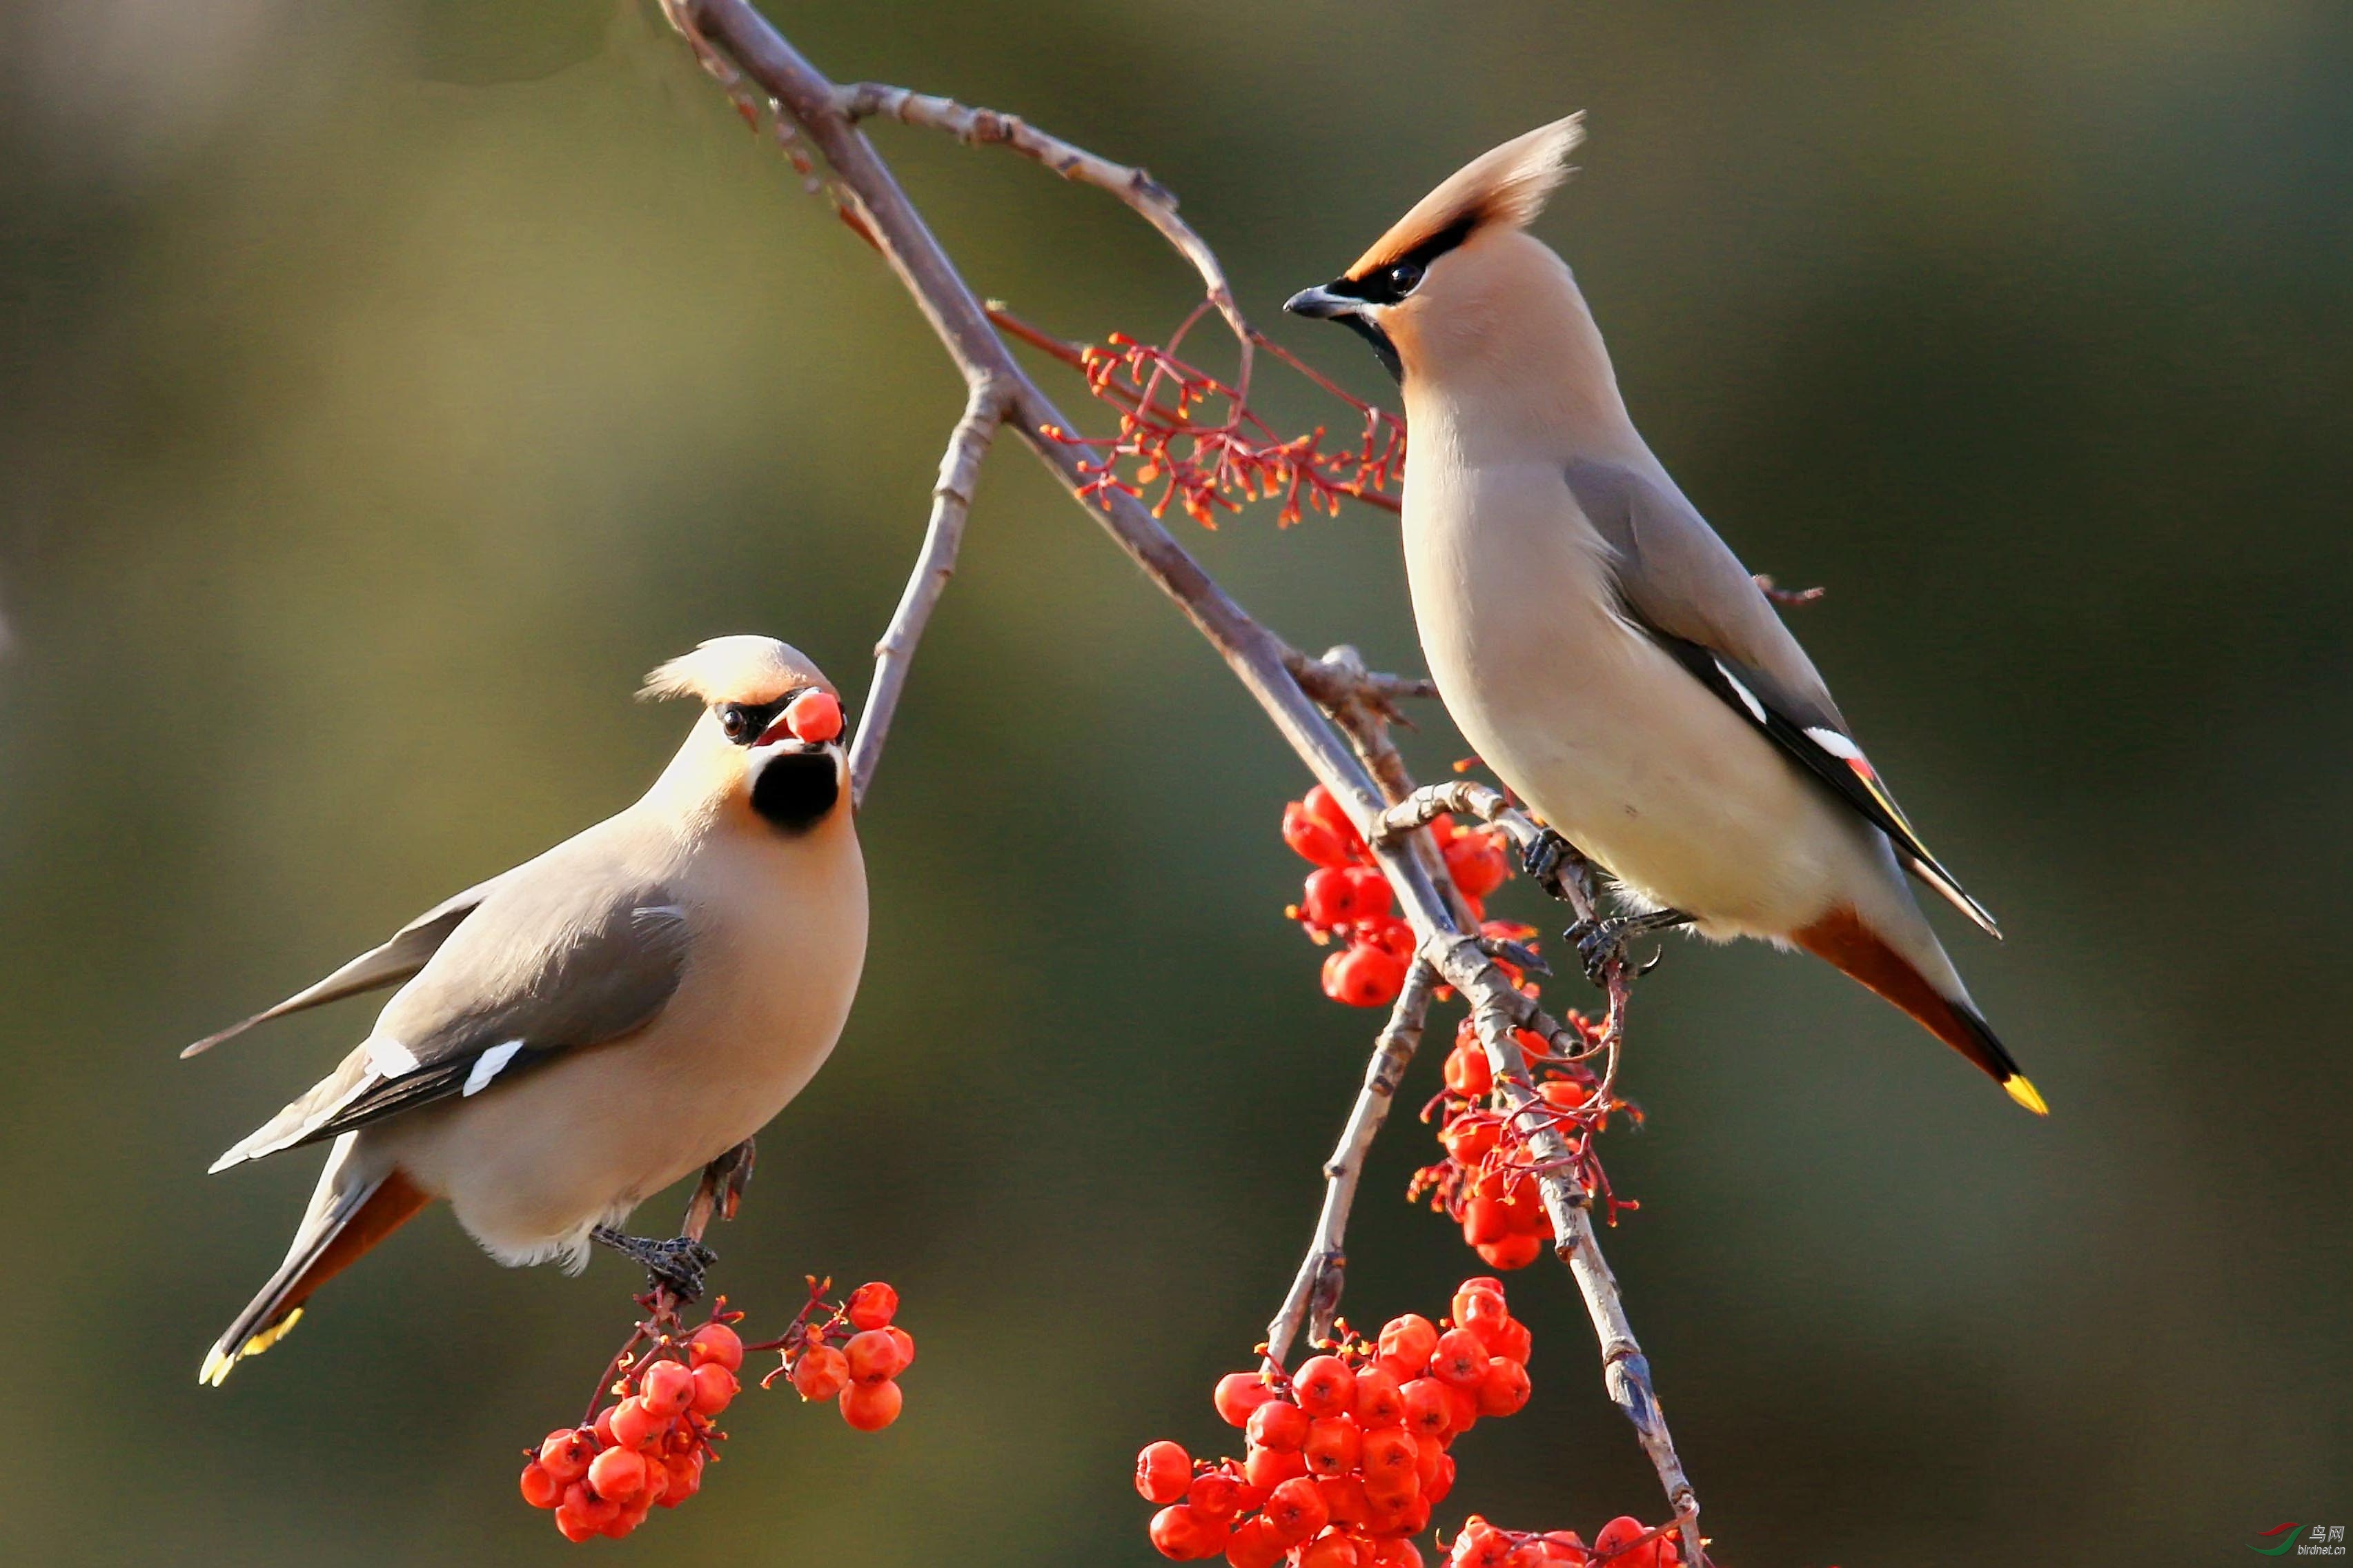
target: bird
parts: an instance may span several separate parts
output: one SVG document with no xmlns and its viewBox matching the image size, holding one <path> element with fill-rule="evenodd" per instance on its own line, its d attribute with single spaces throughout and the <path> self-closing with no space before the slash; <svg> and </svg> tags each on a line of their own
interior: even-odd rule
<svg viewBox="0 0 2353 1568">
<path fill-rule="evenodd" d="M 773 637 L 715 637 L 650 672 L 640 696 L 692 698 L 704 704 L 681 748 L 642 798 L 572 838 L 438 905 L 312 985 L 183 1051 L 192 1057 L 266 1021 L 398 983 L 367 1036 L 329 1075 L 212 1163 L 213 1173 L 322 1141 L 331 1152 L 283 1264 L 206 1354 L 199 1380 L 213 1386 L 291 1329 L 316 1289 L 437 1199 L 498 1263 L 584 1266 L 593 1241 L 615 1247 L 690 1297 L 712 1255 L 686 1237 L 661 1243 L 621 1235 L 617 1226 L 645 1197 L 739 1151 L 807 1084 L 835 1047 L 855 996 L 867 947 L 868 892 L 844 751 L 839 695 L 808 658 Z"/>
<path fill-rule="evenodd" d="M 1337 278 L 1289 299 L 1289 312 L 1335 322 L 1362 336 L 1400 386 L 1409 436 L 1401 503 L 1403 552 L 1419 637 L 1443 703 L 1479 756 L 1548 826 L 1604 872 L 1630 914 L 1575 931 L 1590 968 L 1634 934 L 1684 925 L 1714 942 L 1752 937 L 1819 956 L 1908 1014 L 2039 1116 L 2049 1107 L 1981 1015 L 1913 895 L 1906 872 L 1999 939 L 1995 921 L 1922 842 L 1767 594 L 1673 481 L 1631 421 L 1593 314 L 1567 263 L 1527 229 L 1563 179 L 1584 129 L 1574 114 L 1493 147 L 1438 184 Z"/>
</svg>

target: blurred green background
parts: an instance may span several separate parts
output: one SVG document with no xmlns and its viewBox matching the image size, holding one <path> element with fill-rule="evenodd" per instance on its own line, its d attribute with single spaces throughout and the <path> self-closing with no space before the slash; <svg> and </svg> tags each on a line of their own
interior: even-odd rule
<svg viewBox="0 0 2353 1568">
<path fill-rule="evenodd" d="M 1170 182 L 1275 332 L 1366 392 L 1379 373 L 1345 335 L 1276 316 L 1470 153 L 1574 107 L 1590 111 L 1585 169 L 1539 226 L 1579 269 L 1652 444 L 1753 567 L 1832 590 L 1799 627 L 1929 837 L 2006 921 L 2000 949 L 1945 921 L 1978 994 L 2056 1108 L 2042 1124 L 1829 970 L 1768 952 L 1677 947 L 1646 990 L 1628 1080 L 1651 1121 L 1607 1152 L 1640 1212 L 1606 1238 L 1725 1561 L 1740 1565 L 2234 1561 L 2253 1529 L 2353 1513 L 2347 984 L 2353 364 L 2353 28 L 2330 4 L 1868 5 L 939 5 L 771 9 L 818 65 L 1009 109 Z M 567 1548 L 513 1493 L 515 1450 L 571 1412 L 625 1323 L 630 1271 L 498 1270 L 437 1210 L 322 1296 L 301 1331 L 215 1394 L 193 1379 L 203 1348 L 275 1264 L 316 1169 L 311 1153 L 207 1181 L 202 1168 L 364 1031 L 362 1003 L 177 1064 L 176 1046 L 310 979 L 436 900 L 617 809 L 652 777 L 689 716 L 627 700 L 638 673 L 708 634 L 783 634 L 856 689 L 908 560 L 959 385 L 897 286 L 640 12 L 599 2 L 99 0 L 0 11 L 0 1217 L 25 1401 L 0 1437 L 0 1538 L 26 1563 L 558 1562 Z M 749 1403 L 703 1497 L 607 1554 L 787 1563 L 1150 1563 L 1129 1458 L 1150 1437 L 1216 1444 L 1208 1384 L 1246 1357 L 1290 1277 L 1374 1020 L 1321 999 L 1275 818 L 1303 775 L 1208 649 L 1016 447 L 1000 448 L 863 826 L 877 897 L 869 982 L 834 1064 L 767 1134 L 745 1218 L 720 1236 L 722 1286 L 773 1317 L 811 1270 L 897 1281 L 924 1350 L 900 1426 L 868 1438 L 780 1394 Z M 1072 337 L 1163 332 L 1189 304 L 1189 279 L 1133 217 L 1011 158 L 889 126 L 874 133 L 976 286 Z M 1532 1407 L 1472 1436 L 1442 1519 L 1582 1529 L 1660 1507 L 1564 1275 L 1515 1277 L 1539 1345 Z M 1260 513 L 1187 542 L 1288 637 L 1417 668 L 1391 519 L 1362 510 L 1281 533 Z M 1399 1192 L 1431 1144 L 1408 1116 L 1375 1151 L 1347 1298 L 1359 1320 L 1437 1306 L 1470 1256 Z M 1427 773 L 1464 749 L 1432 712 L 1411 751 Z M 1333 417 L 1286 386 L 1286 419 Z"/>
</svg>

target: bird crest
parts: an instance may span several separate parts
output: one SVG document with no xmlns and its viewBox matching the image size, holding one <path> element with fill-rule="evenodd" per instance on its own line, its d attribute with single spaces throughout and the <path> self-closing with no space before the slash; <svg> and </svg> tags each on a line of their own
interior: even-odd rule
<svg viewBox="0 0 2353 1568">
<path fill-rule="evenodd" d="M 1541 213 L 1549 196 L 1571 171 L 1567 159 L 1583 139 L 1581 111 L 1537 128 L 1490 150 L 1461 168 L 1420 200 L 1350 267 L 1345 277 L 1358 280 L 1445 237 L 1457 244 L 1482 227 L 1523 228 Z"/>
<path fill-rule="evenodd" d="M 638 695 L 644 700 L 689 696 L 706 702 L 734 701 L 759 703 L 776 700 L 798 687 L 812 686 L 834 689 L 807 658 L 793 647 L 773 638 L 754 635 L 736 635 L 705 640 L 691 652 L 670 659 L 649 673 Z"/>
</svg>

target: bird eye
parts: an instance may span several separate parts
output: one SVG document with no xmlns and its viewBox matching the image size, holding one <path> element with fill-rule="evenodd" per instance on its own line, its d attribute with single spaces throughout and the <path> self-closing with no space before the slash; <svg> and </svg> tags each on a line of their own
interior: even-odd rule
<svg viewBox="0 0 2353 1568">
<path fill-rule="evenodd" d="M 1399 299 L 1410 294 L 1424 278 L 1424 268 L 1419 263 L 1412 261 L 1399 261 L 1387 269 L 1386 280 L 1389 289 Z"/>
<path fill-rule="evenodd" d="M 719 715 L 723 734 L 732 742 L 741 742 L 745 738 L 750 727 L 750 717 L 741 705 L 730 703 L 722 707 Z"/>
</svg>

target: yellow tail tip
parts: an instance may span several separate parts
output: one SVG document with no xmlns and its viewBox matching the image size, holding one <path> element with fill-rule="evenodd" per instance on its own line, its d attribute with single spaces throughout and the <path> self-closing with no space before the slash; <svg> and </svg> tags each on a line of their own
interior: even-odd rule
<svg viewBox="0 0 2353 1568">
<path fill-rule="evenodd" d="M 237 1351 L 226 1352 L 216 1346 L 208 1352 L 199 1374 L 200 1384 L 216 1387 L 221 1386 L 237 1362 L 245 1357 L 258 1355 L 268 1350 L 294 1327 L 302 1316 L 303 1309 L 296 1308 L 277 1323 L 252 1335 Z"/>
<path fill-rule="evenodd" d="M 2049 1116 L 2048 1104 L 2028 1079 L 2021 1074 L 2014 1074 L 2002 1080 L 2001 1086 L 2014 1101 L 2038 1116 Z"/>
</svg>

